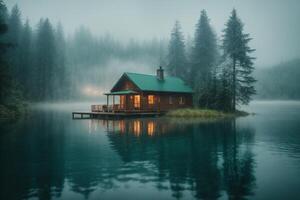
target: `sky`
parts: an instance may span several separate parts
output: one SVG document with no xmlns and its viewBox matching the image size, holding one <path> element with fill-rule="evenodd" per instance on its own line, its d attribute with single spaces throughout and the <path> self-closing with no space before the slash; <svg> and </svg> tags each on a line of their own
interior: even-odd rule
<svg viewBox="0 0 300 200">
<path fill-rule="evenodd" d="M 182 26 L 183 33 L 187 36 L 193 37 L 195 29 L 195 25 L 200 17 L 200 10 L 205 9 L 212 25 L 219 39 L 221 39 L 222 31 L 232 9 L 236 8 L 239 16 L 245 25 L 245 32 L 250 34 L 253 39 L 249 45 L 256 50 L 255 55 L 256 59 L 255 64 L 259 67 L 266 67 L 296 58 L 300 58 L 300 0 L 4 0 L 8 8 L 11 9 L 13 5 L 17 4 L 21 10 L 23 19 L 28 18 L 34 26 L 42 16 L 44 18 L 48 17 L 54 24 L 60 22 L 63 24 L 66 33 L 70 34 L 82 25 L 86 26 L 96 35 L 101 35 L 109 33 L 122 40 L 127 40 L 130 38 L 136 38 L 140 40 L 152 39 L 153 37 L 160 38 L 169 38 L 170 32 L 174 24 L 175 20 L 179 20 Z"/>
</svg>

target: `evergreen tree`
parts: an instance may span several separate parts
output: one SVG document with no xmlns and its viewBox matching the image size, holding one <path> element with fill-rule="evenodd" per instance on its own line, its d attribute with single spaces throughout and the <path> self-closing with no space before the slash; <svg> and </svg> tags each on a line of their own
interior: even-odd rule
<svg viewBox="0 0 300 200">
<path fill-rule="evenodd" d="M 1 117 L 10 117 L 15 116 L 20 114 L 23 108 L 22 97 L 21 92 L 17 88 L 13 78 L 11 75 L 11 67 L 7 61 L 7 52 L 13 45 L 7 42 L 7 38 L 6 34 L 8 30 L 7 19 L 7 10 L 5 5 L 2 0 L 0 0 L 0 113 Z"/>
<path fill-rule="evenodd" d="M 68 95 L 69 97 L 68 85 L 69 87 L 69 80 L 67 76 L 66 63 L 66 43 L 63 28 L 60 22 L 57 26 L 55 33 L 55 37 L 56 57 L 55 55 L 56 62 L 55 66 L 54 75 L 53 86 L 55 93 L 54 97 L 57 99 L 67 98 Z"/>
<path fill-rule="evenodd" d="M 232 89 L 231 83 L 231 79 L 227 77 L 231 77 L 231 63 L 230 59 L 226 58 L 225 59 L 217 68 L 218 74 L 217 72 L 216 81 L 216 95 L 215 108 L 221 110 L 226 111 L 230 111 L 231 109 L 231 98 L 232 94 L 231 87 Z"/>
<path fill-rule="evenodd" d="M 208 17 L 205 10 L 201 11 L 201 15 L 196 27 L 194 42 L 194 46 L 192 50 L 191 59 L 190 82 L 195 91 L 195 99 L 197 104 L 202 107 L 212 107 L 216 95 L 214 91 L 215 91 L 215 85 L 214 81 L 215 73 L 215 69 L 217 58 L 217 46 L 216 37 L 210 25 Z"/>
<path fill-rule="evenodd" d="M 171 38 L 169 43 L 168 60 L 167 69 L 170 75 L 179 77 L 184 78 L 187 70 L 187 62 L 185 52 L 185 48 L 184 39 L 183 35 L 181 31 L 181 27 L 179 21 L 176 21 L 173 29 L 171 34 Z"/>
<path fill-rule="evenodd" d="M 34 58 L 33 57 L 33 53 L 32 28 L 31 28 L 28 20 L 27 20 L 22 31 L 21 36 L 20 42 L 19 49 L 20 54 L 19 55 L 20 63 L 22 63 L 20 70 L 20 73 L 18 81 L 22 83 L 24 96 L 27 98 L 30 98 L 31 92 L 30 94 L 31 89 L 31 85 L 33 85 L 32 79 L 34 75 L 33 70 L 34 72 L 33 66 L 33 62 Z"/>
<path fill-rule="evenodd" d="M 2 0 L 0 0 L 0 104 L 6 103 L 4 102 L 6 97 L 11 86 L 11 77 L 9 73 L 9 70 L 8 65 L 4 57 L 5 53 L 10 45 L 6 42 L 4 41 L 4 37 L 8 29 L 7 22 L 6 23 L 7 10 L 5 5 Z"/>
<path fill-rule="evenodd" d="M 35 97 L 39 100 L 53 100 L 53 93 L 56 88 L 52 88 L 52 83 L 54 75 L 55 63 L 56 50 L 55 46 L 55 42 L 54 31 L 50 22 L 48 19 L 44 20 L 41 19 L 38 26 L 37 36 L 36 43 L 36 70 L 35 70 L 37 74 L 34 76 L 37 78 L 36 83 L 37 88 L 36 89 L 36 93 Z"/>
<path fill-rule="evenodd" d="M 10 48 L 8 52 L 8 57 L 9 63 L 12 67 L 12 72 L 14 77 L 18 80 L 21 75 L 21 64 L 19 59 L 20 55 L 19 47 L 20 43 L 22 28 L 21 13 L 17 5 L 15 5 L 12 9 L 8 21 L 8 27 L 7 41 L 13 45 L 13 48 Z"/>
<path fill-rule="evenodd" d="M 254 50 L 249 47 L 248 44 L 251 39 L 248 34 L 243 34 L 243 24 L 238 17 L 235 9 L 233 9 L 230 17 L 226 24 L 226 28 L 224 30 L 223 40 L 223 44 L 224 56 L 231 58 L 231 73 L 229 77 L 231 78 L 231 95 L 232 93 L 231 102 L 231 110 L 236 110 L 236 104 L 248 104 L 251 99 L 251 95 L 255 94 L 255 89 L 253 85 L 256 80 L 252 77 L 252 73 L 254 69 L 253 64 L 253 58 L 249 54 L 254 51 Z"/>
</svg>

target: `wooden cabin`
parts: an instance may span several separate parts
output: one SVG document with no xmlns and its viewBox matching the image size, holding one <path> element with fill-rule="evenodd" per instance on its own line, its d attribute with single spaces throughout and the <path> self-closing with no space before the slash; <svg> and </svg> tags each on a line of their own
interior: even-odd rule
<svg viewBox="0 0 300 200">
<path fill-rule="evenodd" d="M 164 70 L 160 67 L 157 71 L 156 75 L 150 75 L 134 73 L 124 73 L 115 84 L 112 88 L 109 93 L 105 93 L 107 100 L 106 105 L 92 105 L 92 112 L 157 112 L 162 113 L 173 109 L 193 107 L 193 90 L 180 79 L 181 78 L 164 76 Z"/>
</svg>

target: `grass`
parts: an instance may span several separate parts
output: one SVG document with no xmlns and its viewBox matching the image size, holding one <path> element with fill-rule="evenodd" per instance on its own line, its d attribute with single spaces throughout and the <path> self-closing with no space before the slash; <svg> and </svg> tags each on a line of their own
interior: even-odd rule
<svg viewBox="0 0 300 200">
<path fill-rule="evenodd" d="M 206 109 L 189 108 L 187 109 L 179 109 L 168 112 L 166 116 L 168 117 L 185 118 L 192 118 L 211 119 L 226 118 L 233 117 L 246 116 L 249 114 L 246 112 L 242 111 L 230 112 L 226 112 L 214 110 Z"/>
</svg>

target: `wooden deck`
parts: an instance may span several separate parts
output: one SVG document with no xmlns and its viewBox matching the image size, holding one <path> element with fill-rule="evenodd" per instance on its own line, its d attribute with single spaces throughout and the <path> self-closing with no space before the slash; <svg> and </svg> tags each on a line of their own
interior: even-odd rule
<svg viewBox="0 0 300 200">
<path fill-rule="evenodd" d="M 103 118 L 122 118 L 139 117 L 154 117 L 161 116 L 165 114 L 164 112 L 83 112 L 79 111 L 77 112 L 72 112 L 72 118 L 75 119 L 84 119 Z"/>
</svg>

